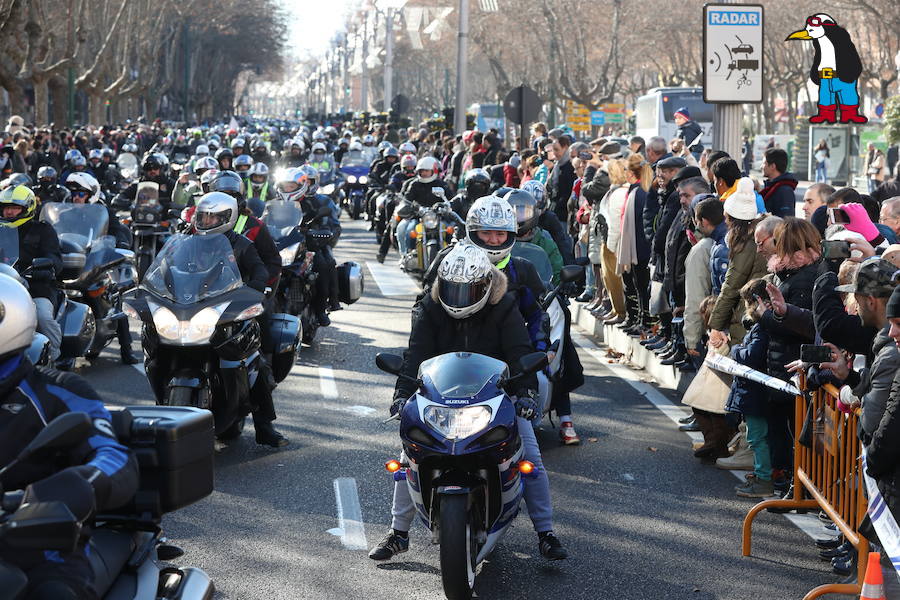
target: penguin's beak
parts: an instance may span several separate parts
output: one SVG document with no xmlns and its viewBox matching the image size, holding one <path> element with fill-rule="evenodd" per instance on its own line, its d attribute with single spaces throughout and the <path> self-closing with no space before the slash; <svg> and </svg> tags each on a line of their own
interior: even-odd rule
<svg viewBox="0 0 900 600">
<path fill-rule="evenodd" d="M 785 41 L 792 40 L 811 40 L 813 39 L 805 29 L 794 32 L 787 37 Z"/>
</svg>

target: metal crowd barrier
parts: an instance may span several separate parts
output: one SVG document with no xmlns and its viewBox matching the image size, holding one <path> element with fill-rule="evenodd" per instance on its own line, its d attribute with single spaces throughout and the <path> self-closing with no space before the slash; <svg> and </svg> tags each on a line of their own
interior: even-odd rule
<svg viewBox="0 0 900 600">
<path fill-rule="evenodd" d="M 857 425 L 860 413 L 859 408 L 845 414 L 837 408 L 839 391 L 829 384 L 813 392 L 807 392 L 805 378 L 801 378 L 801 394 L 796 397 L 794 461 L 794 494 L 792 499 L 765 500 L 754 506 L 745 517 L 743 524 L 742 549 L 743 556 L 751 556 L 752 522 L 760 512 L 771 507 L 795 509 L 799 508 L 823 510 L 858 552 L 858 572 L 857 583 L 847 584 L 838 583 L 822 585 L 805 594 L 804 600 L 809 600 L 828 594 L 860 594 L 865 575 L 869 542 L 857 531 L 868 509 L 861 469 L 861 445 L 857 437 Z M 810 446 L 800 443 L 801 433 L 809 413 L 812 417 L 812 433 Z"/>
</svg>

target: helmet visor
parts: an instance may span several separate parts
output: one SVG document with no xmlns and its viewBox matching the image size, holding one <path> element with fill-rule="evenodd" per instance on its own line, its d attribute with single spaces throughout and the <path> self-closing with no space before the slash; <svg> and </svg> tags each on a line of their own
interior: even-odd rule
<svg viewBox="0 0 900 600">
<path fill-rule="evenodd" d="M 207 231 L 220 227 L 228 222 L 231 216 L 231 209 L 219 212 L 209 212 L 205 211 L 196 213 L 195 226 L 199 231 Z"/>
<path fill-rule="evenodd" d="M 535 214 L 535 207 L 532 205 L 517 205 L 513 207 L 515 211 L 516 215 L 517 223 L 522 224 L 534 218 Z"/>
<path fill-rule="evenodd" d="M 490 286 L 490 279 L 485 279 L 480 281 L 460 283 L 439 279 L 439 297 L 443 304 L 451 308 L 465 308 L 477 304 L 487 293 Z"/>
</svg>

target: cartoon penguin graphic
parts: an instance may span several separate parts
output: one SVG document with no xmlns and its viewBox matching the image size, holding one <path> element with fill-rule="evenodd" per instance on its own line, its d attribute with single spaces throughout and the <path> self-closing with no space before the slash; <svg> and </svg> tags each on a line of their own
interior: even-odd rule
<svg viewBox="0 0 900 600">
<path fill-rule="evenodd" d="M 789 35 L 785 40 L 812 40 L 815 51 L 813 63 L 810 72 L 810 80 L 819 86 L 818 113 L 808 119 L 811 124 L 826 123 L 865 123 L 869 120 L 859 113 L 859 97 L 857 89 L 857 81 L 862 71 L 862 64 L 857 50 L 847 30 L 839 26 L 831 16 L 821 13 L 807 17 L 806 27 Z"/>
</svg>

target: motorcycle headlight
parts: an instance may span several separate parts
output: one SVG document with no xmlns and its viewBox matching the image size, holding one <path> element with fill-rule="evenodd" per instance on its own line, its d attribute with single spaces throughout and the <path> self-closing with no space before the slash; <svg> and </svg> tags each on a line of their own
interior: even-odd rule
<svg viewBox="0 0 900 600">
<path fill-rule="evenodd" d="M 335 187 L 334 184 L 329 184 L 322 187 L 321 187 L 319 191 L 323 194 L 327 195 L 331 195 L 334 191 Z"/>
<path fill-rule="evenodd" d="M 438 227 L 439 223 L 439 218 L 437 214 L 432 211 L 427 211 L 422 217 L 422 222 L 423 226 L 427 229 L 434 229 Z"/>
<path fill-rule="evenodd" d="M 351 175 L 350 174 L 347 178 L 347 182 L 351 184 L 353 184 L 357 182 L 357 178 L 355 176 Z"/>
<path fill-rule="evenodd" d="M 149 303 L 151 309 L 154 325 L 160 337 L 183 345 L 200 344 L 205 343 L 213 334 L 220 317 L 230 302 L 226 302 L 215 306 L 205 308 L 197 313 L 188 321 L 180 321 L 168 308 Z"/>
<path fill-rule="evenodd" d="M 368 177 L 366 176 L 360 176 L 358 179 L 358 183 L 363 184 L 367 184 L 368 180 Z"/>
<path fill-rule="evenodd" d="M 452 440 L 467 438 L 487 428 L 490 423 L 492 413 L 490 407 L 483 405 L 455 408 L 431 405 L 426 407 L 423 412 L 424 419 L 427 424 L 446 438 Z"/>
<path fill-rule="evenodd" d="M 299 247 L 299 242 L 280 250 L 279 252 L 281 259 L 281 263 L 283 267 L 291 265 L 294 261 Z"/>
</svg>

